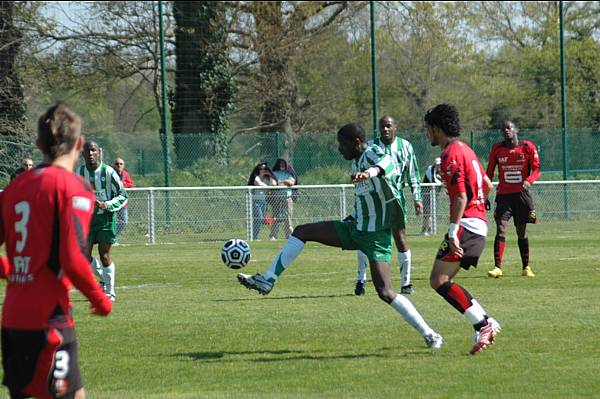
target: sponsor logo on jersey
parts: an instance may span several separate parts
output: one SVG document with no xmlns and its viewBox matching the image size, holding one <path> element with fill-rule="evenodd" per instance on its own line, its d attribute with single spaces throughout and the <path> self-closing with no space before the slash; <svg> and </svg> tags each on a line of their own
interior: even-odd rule
<svg viewBox="0 0 600 399">
<path fill-rule="evenodd" d="M 74 209 L 77 209 L 88 212 L 91 208 L 91 202 L 88 198 L 79 196 L 74 196 L 72 200 L 72 204 Z"/>
</svg>

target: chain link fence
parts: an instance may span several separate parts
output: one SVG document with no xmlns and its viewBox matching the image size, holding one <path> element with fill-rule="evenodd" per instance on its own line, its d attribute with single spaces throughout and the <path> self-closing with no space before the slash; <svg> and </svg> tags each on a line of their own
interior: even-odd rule
<svg viewBox="0 0 600 399">
<path fill-rule="evenodd" d="M 189 187 L 185 188 L 143 188 L 129 189 L 129 223 L 119 238 L 120 243 L 157 243 L 180 242 L 221 241 L 236 237 L 252 241 L 252 230 L 256 222 L 261 224 L 257 238 L 263 240 L 270 239 L 272 218 L 254 219 L 252 211 L 252 194 L 256 187 L 222 187 L 200 188 Z M 579 181 L 538 182 L 531 188 L 540 224 L 563 226 L 570 224 L 577 230 L 596 229 L 600 218 L 600 180 L 583 180 Z M 292 222 L 294 226 L 325 220 L 341 220 L 353 212 L 353 185 L 332 185 L 297 186 L 299 194 L 297 200 L 293 203 Z M 426 209 L 431 209 L 433 227 L 439 233 L 446 229 L 448 222 L 448 197 L 442 187 L 425 184 L 421 187 L 428 193 L 424 197 Z M 415 214 L 410 193 L 407 189 L 407 234 L 412 235 L 422 234 L 423 216 Z M 273 205 L 267 203 L 267 213 L 273 216 Z M 278 239 L 285 239 L 284 229 L 279 229 Z M 488 215 L 490 227 L 493 223 L 491 211 Z M 490 200 L 494 200 L 493 193 Z"/>
</svg>

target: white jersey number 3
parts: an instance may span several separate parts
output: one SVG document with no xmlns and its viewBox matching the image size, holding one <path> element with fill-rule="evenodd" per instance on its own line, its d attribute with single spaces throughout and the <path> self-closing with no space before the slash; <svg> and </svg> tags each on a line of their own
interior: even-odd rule
<svg viewBox="0 0 600 399">
<path fill-rule="evenodd" d="M 22 252 L 26 244 L 27 238 L 27 225 L 29 220 L 30 214 L 30 206 L 28 202 L 24 201 L 15 204 L 15 212 L 17 215 L 21 215 L 21 219 L 15 223 L 15 231 L 21 235 L 21 239 L 16 242 L 16 250 L 18 253 Z"/>
</svg>

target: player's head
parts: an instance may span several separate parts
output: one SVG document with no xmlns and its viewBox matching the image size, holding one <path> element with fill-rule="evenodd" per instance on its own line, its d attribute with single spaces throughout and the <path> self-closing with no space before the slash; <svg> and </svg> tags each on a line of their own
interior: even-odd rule
<svg viewBox="0 0 600 399">
<path fill-rule="evenodd" d="M 124 169 L 125 163 L 123 159 L 121 158 L 116 158 L 114 162 L 114 168 L 117 172 L 121 173 Z"/>
<path fill-rule="evenodd" d="M 345 159 L 349 160 L 357 158 L 364 150 L 364 144 L 366 141 L 366 134 L 363 128 L 359 125 L 355 123 L 351 123 L 343 126 L 337 133 L 337 138 L 339 145 L 338 149 Z"/>
<path fill-rule="evenodd" d="M 23 158 L 21 165 L 22 165 L 23 170 L 27 171 L 33 168 L 33 159 L 31 158 Z"/>
<path fill-rule="evenodd" d="M 511 141 L 516 138 L 518 133 L 518 129 L 512 120 L 504 120 L 502 126 L 502 132 L 503 136 L 506 141 Z"/>
<path fill-rule="evenodd" d="M 379 121 L 379 126 L 381 141 L 387 145 L 391 144 L 395 140 L 397 131 L 396 121 L 390 116 L 387 115 L 382 117 Z"/>
<path fill-rule="evenodd" d="M 84 143 L 83 149 L 83 155 L 86 165 L 90 169 L 95 170 L 100 164 L 100 151 L 99 146 L 94 140 L 89 140 Z"/>
<path fill-rule="evenodd" d="M 78 152 L 81 148 L 81 120 L 78 115 L 62 103 L 57 103 L 46 111 L 38 120 L 38 136 L 36 142 L 38 147 L 49 161 L 53 161 L 60 156 L 68 154 L 76 147 Z"/>
<path fill-rule="evenodd" d="M 454 106 L 447 104 L 440 104 L 427 111 L 424 117 L 424 120 L 427 126 L 429 138 L 432 146 L 440 145 L 441 135 L 444 135 L 448 137 L 456 137 L 460 136 L 460 123 L 458 110 Z"/>
</svg>

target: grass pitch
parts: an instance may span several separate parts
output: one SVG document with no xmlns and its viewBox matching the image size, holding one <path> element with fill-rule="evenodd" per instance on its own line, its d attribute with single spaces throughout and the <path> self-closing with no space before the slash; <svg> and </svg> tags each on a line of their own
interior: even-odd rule
<svg viewBox="0 0 600 399">
<path fill-rule="evenodd" d="M 409 398 L 554 398 L 597 397 L 600 393 L 600 352 L 598 341 L 600 330 L 600 280 L 599 229 L 595 223 L 565 223 L 530 227 L 531 265 L 537 277 L 522 278 L 514 228 L 507 240 L 504 278 L 490 280 L 485 272 L 492 267 L 493 230 L 477 270 L 461 271 L 457 278 L 504 327 L 493 346 L 474 357 L 469 355 L 472 329 L 464 316 L 460 315 L 428 286 L 428 275 L 441 237 L 408 236 L 413 255 L 413 282 L 417 293 L 409 297 L 432 327 L 444 336 L 445 346 L 435 353 L 428 349 L 420 336 L 390 307 L 378 299 L 370 282 L 365 297 L 354 297 L 355 253 L 309 243 L 297 261 L 286 271 L 270 295 L 264 297 L 237 284 L 236 271 L 227 269 L 220 260 L 220 243 L 157 245 L 121 245 L 112 250 L 117 266 L 117 300 L 114 311 L 108 318 L 93 317 L 87 314 L 88 304 L 77 291 L 73 296 L 77 332 L 80 345 L 80 365 L 89 398 L 337 398 L 344 397 L 371 398 L 391 396 Z M 252 242 L 253 260 L 244 273 L 264 272 L 284 242 Z M 399 285 L 397 260 L 393 262 L 395 287 Z M 7 397 L 7 390 L 1 389 L 0 397 Z"/>
</svg>

